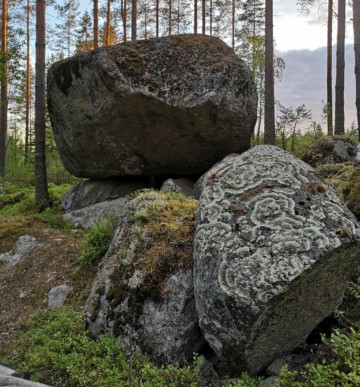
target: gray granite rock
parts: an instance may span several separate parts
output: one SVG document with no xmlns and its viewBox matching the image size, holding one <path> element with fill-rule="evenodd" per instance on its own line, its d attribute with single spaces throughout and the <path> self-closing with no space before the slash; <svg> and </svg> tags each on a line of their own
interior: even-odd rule
<svg viewBox="0 0 360 387">
<path fill-rule="evenodd" d="M 0 364 L 0 374 L 5 375 L 10 375 L 10 376 L 15 374 L 16 372 L 15 370 L 11 369 Z"/>
<path fill-rule="evenodd" d="M 341 163 L 346 162 L 356 162 L 357 158 L 357 145 L 350 139 L 346 137 L 342 136 L 336 136 L 330 137 L 326 136 L 318 140 L 309 147 L 303 155 L 302 160 L 314 167 L 318 167 L 325 164 Z"/>
<path fill-rule="evenodd" d="M 34 382 L 27 380 L 8 375 L 2 374 L 0 372 L 0 387 L 48 387 L 50 386 L 40 383 Z"/>
<path fill-rule="evenodd" d="M 113 200 L 127 195 L 137 190 L 151 187 L 150 179 L 145 177 L 125 177 L 121 178 L 115 178 L 92 180 L 85 181 L 71 188 L 61 199 L 60 206 L 66 213 L 81 209 L 98 203 Z"/>
<path fill-rule="evenodd" d="M 181 179 L 168 179 L 162 184 L 161 189 L 163 191 L 168 192 L 172 192 L 181 193 L 187 196 L 194 197 L 194 182 L 188 179 L 184 178 L 179 178 Z"/>
<path fill-rule="evenodd" d="M 71 289 L 72 288 L 65 284 L 54 287 L 54 288 L 51 289 L 48 295 L 48 307 L 51 308 L 58 308 L 63 306 L 67 296 L 71 290 Z"/>
<path fill-rule="evenodd" d="M 81 227 L 87 229 L 93 226 L 95 221 L 103 220 L 111 216 L 115 218 L 115 219 L 119 219 L 123 214 L 125 205 L 127 201 L 125 198 L 117 198 L 119 199 L 111 200 L 95 204 L 76 210 L 63 214 L 63 219 L 72 223 L 76 226 Z"/>
<path fill-rule="evenodd" d="M 278 357 L 290 352 L 298 343 L 303 341 L 316 325 L 340 305 L 349 276 L 360 262 L 359 237 L 359 226 L 354 216 L 338 198 L 332 188 L 323 185 L 308 165 L 280 149 L 272 146 L 258 146 L 238 156 L 227 157 L 207 173 L 202 180 L 201 193 L 197 215 L 197 223 L 194 254 L 194 288 L 201 329 L 207 341 L 222 361 L 224 369 L 231 373 L 238 373 L 245 369 L 256 374 Z"/>
<path fill-rule="evenodd" d="M 0 261 L 7 262 L 8 266 L 13 266 L 17 264 L 24 256 L 40 245 L 40 244 L 35 237 L 27 235 L 21 235 L 16 242 L 15 249 L 12 253 L 12 251 L 0 254 Z"/>
<path fill-rule="evenodd" d="M 274 360 L 271 364 L 267 366 L 266 370 L 266 374 L 269 376 L 278 376 L 280 373 L 282 368 L 286 365 L 291 361 L 291 356 L 286 356 L 288 357 L 281 357 Z"/>
<path fill-rule="evenodd" d="M 101 264 L 86 305 L 86 311 L 89 330 L 92 337 L 98 337 L 101 333 L 110 332 L 121 339 L 130 349 L 140 349 L 149 354 L 152 360 L 158 363 L 182 363 L 200 349 L 205 342 L 199 329 L 193 289 L 192 256 L 193 231 L 194 225 L 193 215 L 196 207 L 196 201 L 190 198 L 175 199 L 166 193 L 151 191 L 138 195 L 127 204 L 125 215 L 122 217 L 108 251 Z M 186 235 L 180 236 L 177 232 L 178 242 L 170 237 L 171 230 L 178 229 L 180 233 L 185 228 L 189 228 Z M 176 243 L 179 243 L 179 248 L 172 250 Z M 185 240 L 187 234 L 191 240 Z M 181 203 L 185 204 L 181 210 Z"/>
<path fill-rule="evenodd" d="M 101 178 L 117 176 L 160 175 L 187 175 L 203 173 L 228 153 L 248 150 L 257 115 L 257 91 L 251 72 L 234 51 L 218 38 L 198 34 L 164 37 L 104 47 L 56 63 L 48 70 L 48 107 L 56 142 L 65 168 L 78 177 Z"/>
</svg>

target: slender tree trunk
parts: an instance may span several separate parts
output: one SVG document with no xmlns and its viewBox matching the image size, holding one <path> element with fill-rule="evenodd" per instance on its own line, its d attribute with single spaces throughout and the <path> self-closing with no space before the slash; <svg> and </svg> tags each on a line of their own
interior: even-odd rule
<svg viewBox="0 0 360 387">
<path fill-rule="evenodd" d="M 202 0 L 202 34 L 205 35 L 206 31 L 206 3 L 205 5 L 206 1 L 204 0 Z"/>
<path fill-rule="evenodd" d="M 346 11 L 346 0 L 338 0 L 338 22 L 337 45 L 337 65 L 336 76 L 335 99 L 335 134 L 337 135 L 345 133 L 345 127 L 344 104 L 344 93 L 345 71 L 345 33 Z"/>
<path fill-rule="evenodd" d="M 98 29 L 98 0 L 93 0 L 93 11 L 94 35 L 94 49 L 98 48 L 98 34 L 99 36 Z"/>
<path fill-rule="evenodd" d="M 122 15 L 123 29 L 123 39 L 125 43 L 127 40 L 127 1 L 125 0 L 123 0 L 121 4 L 122 7 L 121 11 Z"/>
<path fill-rule="evenodd" d="M 2 43 L 1 47 L 4 57 L 3 72 L 1 82 L 1 96 L 0 135 L 0 178 L 2 185 L 3 193 L 5 193 L 6 187 L 7 142 L 7 135 L 8 117 L 7 113 L 8 107 L 8 60 L 7 55 L 8 51 L 7 46 L 7 36 L 8 4 L 8 0 L 2 0 Z"/>
<path fill-rule="evenodd" d="M 25 163 L 27 163 L 29 159 L 29 142 L 30 120 L 30 103 L 31 81 L 31 75 L 30 54 L 31 56 L 30 49 L 30 0 L 27 0 L 26 14 L 27 32 L 27 54 L 26 77 L 26 96 L 25 107 L 26 111 L 25 116 L 25 152 L 24 150 Z"/>
<path fill-rule="evenodd" d="M 233 51 L 235 48 L 235 0 L 232 0 L 232 45 Z"/>
<path fill-rule="evenodd" d="M 137 0 L 131 0 L 132 4 L 131 19 L 131 41 L 134 42 L 137 40 Z"/>
<path fill-rule="evenodd" d="M 147 4 L 145 1 L 144 8 L 144 39 L 147 40 L 148 38 L 148 13 Z"/>
<path fill-rule="evenodd" d="M 111 7 L 110 2 L 112 0 L 107 0 L 107 10 L 106 27 L 106 46 L 109 46 L 110 44 L 110 19 L 111 15 L 110 8 Z"/>
<path fill-rule="evenodd" d="M 194 0 L 194 34 L 197 34 L 198 24 L 198 0 Z"/>
<path fill-rule="evenodd" d="M 354 39 L 355 63 L 355 67 L 356 89 L 356 98 L 357 118 L 359 142 L 360 140 L 360 2 L 357 0 L 353 0 L 353 17 Z"/>
<path fill-rule="evenodd" d="M 159 35 L 159 0 L 156 0 L 156 36 L 158 39 Z"/>
<path fill-rule="evenodd" d="M 210 28 L 209 35 L 212 36 L 213 24 L 213 0 L 210 0 L 209 18 L 210 19 L 209 26 Z"/>
<path fill-rule="evenodd" d="M 275 111 L 274 107 L 275 103 L 274 90 L 274 75 L 273 44 L 273 0 L 266 0 L 265 5 L 265 112 L 264 123 L 265 127 L 264 132 L 264 140 L 265 144 L 270 144 L 275 145 Z"/>
<path fill-rule="evenodd" d="M 168 21 L 168 35 L 171 36 L 172 34 L 172 0 L 169 0 Z"/>
<path fill-rule="evenodd" d="M 333 0 L 328 0 L 328 23 L 327 46 L 327 123 L 328 135 L 331 136 L 333 135 L 333 104 L 332 81 L 332 28 L 333 30 L 332 24 Z"/>
<path fill-rule="evenodd" d="M 46 0 L 36 0 L 36 66 L 35 89 L 35 200 L 40 210 L 42 210 L 50 206 L 51 202 L 49 197 L 47 183 L 46 161 L 45 142 L 46 123 L 45 114 L 45 83 L 46 77 L 45 54 L 45 16 Z"/>
</svg>

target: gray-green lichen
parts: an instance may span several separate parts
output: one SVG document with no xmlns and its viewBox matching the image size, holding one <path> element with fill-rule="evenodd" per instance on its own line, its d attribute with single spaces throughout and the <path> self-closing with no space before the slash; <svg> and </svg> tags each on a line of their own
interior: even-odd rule
<svg viewBox="0 0 360 387">
<path fill-rule="evenodd" d="M 275 303 L 279 296 L 289 291 L 302 276 L 306 277 L 316 263 L 326 260 L 327 255 L 342 246 L 359 240 L 360 230 L 355 218 L 337 197 L 333 189 L 324 185 L 316 176 L 311 167 L 278 148 L 271 146 L 258 146 L 238 156 L 232 154 L 212 168 L 203 179 L 197 215 L 197 225 L 195 243 L 195 291 L 201 326 L 206 338 L 219 356 L 228 359 L 227 351 L 239 354 L 238 364 L 252 361 L 244 359 L 244 349 L 251 341 L 249 336 L 260 334 L 253 332 L 249 320 L 255 321 L 262 316 L 269 303 Z M 308 316 L 310 323 L 303 326 L 313 326 L 320 317 L 324 318 L 330 307 L 326 306 L 315 316 Z M 258 362 L 271 360 L 271 351 L 282 352 L 274 343 L 273 348 Z M 274 314 L 274 321 L 266 321 L 270 326 L 279 322 Z M 333 304 L 336 297 L 330 300 L 323 299 L 324 304 Z M 213 284 L 210 292 L 206 290 L 206 284 Z M 304 317 L 299 310 L 299 322 Z M 233 349 L 227 349 L 222 339 Z M 337 299 L 341 298 L 341 290 L 338 290 Z M 299 331 L 306 336 L 301 327 Z M 230 310 L 232 317 L 227 316 Z"/>
</svg>

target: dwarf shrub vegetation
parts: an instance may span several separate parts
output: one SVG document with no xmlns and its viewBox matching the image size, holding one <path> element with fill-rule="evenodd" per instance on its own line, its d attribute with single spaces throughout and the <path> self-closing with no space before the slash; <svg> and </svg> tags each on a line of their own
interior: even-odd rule
<svg viewBox="0 0 360 387">
<path fill-rule="evenodd" d="M 106 252 L 111 241 L 116 224 L 116 217 L 110 217 L 103 221 L 95 221 L 94 225 L 88 230 L 84 234 L 84 242 L 79 258 L 80 266 L 81 268 L 90 267 L 95 267 L 99 262 Z"/>
<path fill-rule="evenodd" d="M 32 380 L 59 386 L 100 386 L 109 387 L 142 386 L 147 387 L 196 386 L 198 382 L 201 358 L 196 357 L 193 365 L 181 368 L 173 366 L 161 367 L 156 367 L 144 356 L 138 353 L 132 353 L 131 349 L 125 347 L 111 336 L 107 335 L 100 336 L 99 341 L 93 341 L 89 339 L 86 331 L 83 316 L 68 308 L 43 311 L 37 313 L 31 317 L 27 324 L 26 332 L 22 334 L 16 345 L 17 356 L 13 362 L 14 366 L 22 373 L 29 375 Z"/>
</svg>

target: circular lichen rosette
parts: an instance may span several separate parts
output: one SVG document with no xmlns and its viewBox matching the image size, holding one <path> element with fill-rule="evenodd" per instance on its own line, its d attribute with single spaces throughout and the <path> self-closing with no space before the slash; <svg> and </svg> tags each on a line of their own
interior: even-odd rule
<svg viewBox="0 0 360 387">
<path fill-rule="evenodd" d="M 195 243 L 195 294 L 201 329 L 213 349 L 222 360 L 225 368 L 231 372 L 242 368 L 256 373 L 278 356 L 292 349 L 299 341 L 304 340 L 317 323 L 334 310 L 340 303 L 349 273 L 359 259 L 357 243 L 360 233 L 356 219 L 339 199 L 331 188 L 322 184 L 310 166 L 275 146 L 258 146 L 238 156 L 232 155 L 216 165 L 203 178 L 198 210 Z M 309 303 L 314 303 L 309 310 Z"/>
</svg>

